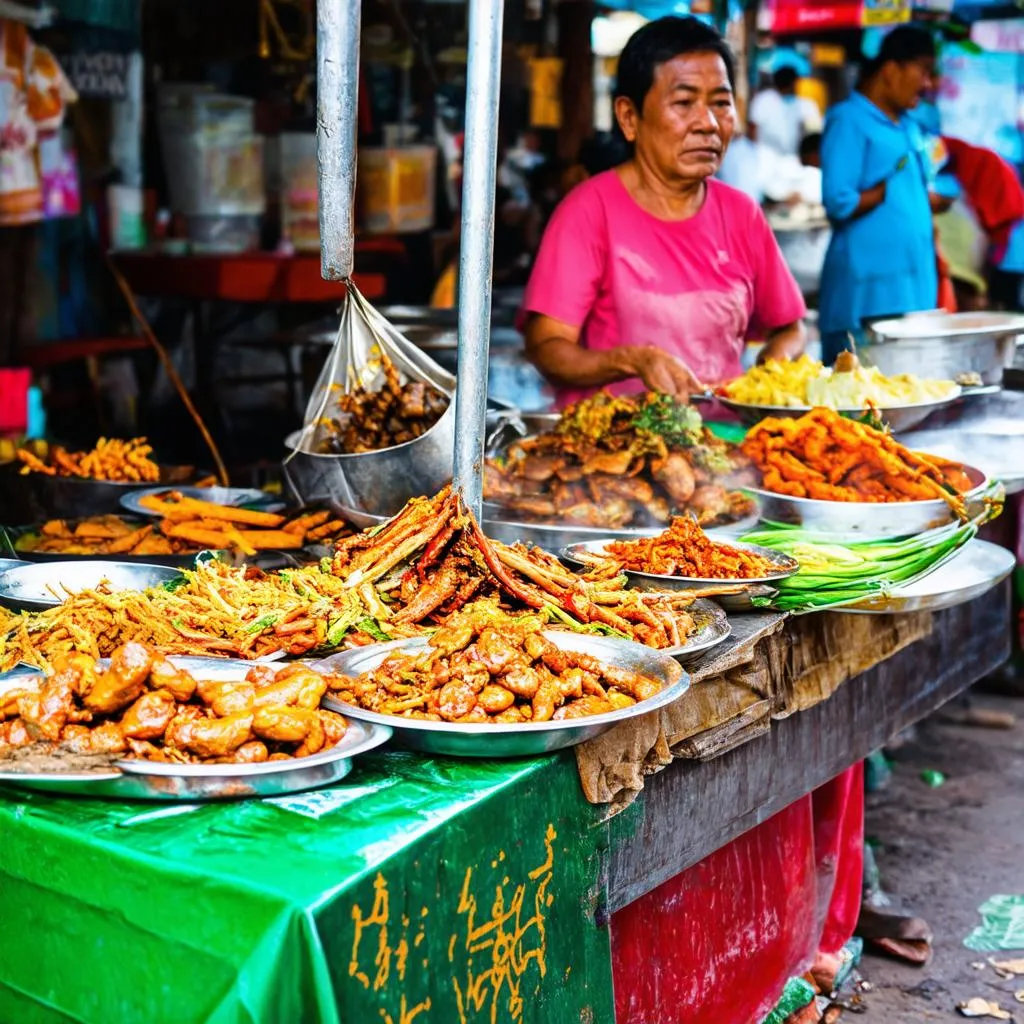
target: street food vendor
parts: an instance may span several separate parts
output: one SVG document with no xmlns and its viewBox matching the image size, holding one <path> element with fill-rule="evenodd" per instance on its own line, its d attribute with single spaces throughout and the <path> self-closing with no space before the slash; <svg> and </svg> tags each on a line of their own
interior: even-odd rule
<svg viewBox="0 0 1024 1024">
<path fill-rule="evenodd" d="M 917 26 L 900 26 L 884 38 L 878 55 L 865 66 L 857 92 L 828 112 L 821 151 L 823 201 L 834 231 L 822 270 L 819 311 L 823 358 L 828 363 L 848 345 L 851 333 L 860 342 L 864 321 L 934 309 L 938 302 L 939 282 L 929 183 L 930 168 L 923 135 L 909 114 L 933 80 L 936 48 L 931 33 Z"/>
<path fill-rule="evenodd" d="M 753 336 L 765 339 L 764 357 L 791 358 L 805 348 L 804 301 L 761 210 L 751 198 L 713 178 L 736 128 L 733 57 L 718 31 L 693 18 L 666 17 L 643 26 L 630 38 L 619 59 L 614 113 L 633 154 L 626 162 L 579 185 L 561 202 L 545 232 L 524 299 L 523 319 L 528 357 L 556 388 L 560 407 L 607 386 L 620 393 L 649 389 L 683 397 L 740 374 L 744 341 Z"/>
</svg>

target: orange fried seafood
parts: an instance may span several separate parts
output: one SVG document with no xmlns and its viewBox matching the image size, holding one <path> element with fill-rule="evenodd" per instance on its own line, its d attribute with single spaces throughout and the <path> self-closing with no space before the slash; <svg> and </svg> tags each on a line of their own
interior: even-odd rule
<svg viewBox="0 0 1024 1024">
<path fill-rule="evenodd" d="M 619 667 L 608 665 L 591 656 L 559 648 L 544 636 L 545 620 L 540 615 L 510 616 L 494 602 L 481 601 L 465 607 L 433 635 L 425 652 L 390 654 L 379 667 L 356 678 L 332 676 L 331 685 L 340 701 L 379 713 L 426 720 L 472 724 L 513 724 L 578 718 L 623 709 L 656 695 L 662 688 L 662 682 Z"/>
<path fill-rule="evenodd" d="M 298 664 L 276 671 L 262 664 L 250 670 L 245 680 L 231 683 L 196 680 L 147 645 L 131 641 L 113 652 L 108 668 L 101 669 L 94 658 L 77 653 L 55 659 L 53 675 L 10 692 L 0 706 L 0 761 L 38 743 L 46 743 L 46 752 L 59 760 L 62 755 L 104 754 L 179 764 L 217 763 L 246 763 L 302 757 L 336 746 L 348 728 L 344 717 L 318 706 L 333 679 Z"/>
<path fill-rule="evenodd" d="M 36 472 L 51 476 L 74 477 L 116 482 L 157 482 L 160 477 L 159 467 L 150 457 L 152 449 L 144 437 L 125 440 L 100 438 L 93 450 L 88 452 L 69 452 L 59 446 L 53 447 L 45 460 L 26 450 L 19 450 L 17 454 L 23 464 L 22 473 Z"/>
<path fill-rule="evenodd" d="M 962 518 L 966 517 L 962 495 L 970 488 L 970 480 L 959 465 L 908 450 L 884 432 L 825 408 L 816 408 L 798 419 L 767 418 L 750 430 L 741 448 L 762 473 L 764 488 L 777 493 L 804 498 L 851 502 L 883 503 L 942 499 Z"/>
<path fill-rule="evenodd" d="M 655 537 L 608 543 L 604 550 L 623 568 L 629 571 L 679 576 L 694 579 L 754 579 L 766 577 L 776 571 L 776 566 L 762 556 L 713 541 L 690 516 L 674 517 L 668 530 Z"/>
</svg>

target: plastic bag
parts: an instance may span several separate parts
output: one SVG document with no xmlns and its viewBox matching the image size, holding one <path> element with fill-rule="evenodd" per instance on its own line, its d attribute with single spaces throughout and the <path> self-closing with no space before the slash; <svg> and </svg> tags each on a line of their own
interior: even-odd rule
<svg viewBox="0 0 1024 1024">
<path fill-rule="evenodd" d="M 455 378 L 399 332 L 349 282 L 338 334 L 307 406 L 303 429 L 285 442 L 291 450 L 283 465 L 289 488 L 303 502 L 325 501 L 357 526 L 369 526 L 400 511 L 410 498 L 433 495 L 451 479 L 454 456 Z M 329 442 L 337 431 L 331 421 L 340 395 L 360 390 L 379 392 L 386 382 L 384 359 L 390 360 L 402 385 L 419 380 L 449 397 L 447 411 L 421 435 L 399 445 L 360 453 L 329 454 Z"/>
</svg>

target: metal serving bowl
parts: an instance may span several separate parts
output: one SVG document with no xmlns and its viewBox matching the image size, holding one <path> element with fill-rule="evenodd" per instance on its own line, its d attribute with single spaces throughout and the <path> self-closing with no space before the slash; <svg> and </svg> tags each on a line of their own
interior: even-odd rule
<svg viewBox="0 0 1024 1024">
<path fill-rule="evenodd" d="M 955 405 L 961 398 L 961 389 L 958 385 L 946 398 L 926 402 L 879 408 L 877 411 L 886 424 L 895 432 L 907 430 L 922 423 L 935 413 Z M 755 425 L 766 418 L 798 418 L 812 411 L 812 406 L 788 406 L 756 405 L 738 402 L 721 396 L 716 396 L 720 404 L 734 413 L 747 425 Z M 865 408 L 835 410 L 842 416 L 856 418 L 864 416 L 869 410 Z"/>
<path fill-rule="evenodd" d="M 397 740 L 410 748 L 434 754 L 491 758 L 535 756 L 575 745 L 600 735 L 620 722 L 656 711 L 679 698 L 689 687 L 689 677 L 672 657 L 639 644 L 607 637 L 552 631 L 544 632 L 545 637 L 559 648 L 589 654 L 609 664 L 628 669 L 660 681 L 664 688 L 655 696 L 623 710 L 578 719 L 520 724 L 464 724 L 428 721 L 375 713 L 345 704 L 330 696 L 325 697 L 324 705 L 350 718 L 391 727 Z M 355 677 L 380 665 L 394 651 L 413 653 L 423 651 L 427 646 L 427 639 L 412 639 L 374 645 L 335 655 L 315 664 L 314 669 Z"/>
<path fill-rule="evenodd" d="M 950 522 L 954 519 L 950 506 L 943 499 L 881 503 L 831 501 L 788 496 L 757 488 L 748 488 L 760 500 L 762 520 L 800 526 L 822 540 L 839 542 L 880 540 L 915 535 Z M 988 482 L 985 474 L 971 466 L 963 465 L 963 469 L 974 486 L 964 497 L 969 508 Z"/>
<path fill-rule="evenodd" d="M 729 540 L 729 546 L 767 559 L 776 569 L 762 577 L 739 579 L 709 579 L 652 573 L 623 569 L 633 589 L 645 591 L 727 590 L 743 584 L 747 589 L 741 594 L 713 594 L 713 600 L 729 611 L 749 610 L 752 597 L 774 596 L 776 591 L 769 585 L 799 572 L 799 563 L 789 555 L 765 547 Z M 560 556 L 567 562 L 581 566 L 600 565 L 616 559 L 605 551 L 614 538 L 575 544 L 562 549 Z M 645 536 L 657 536 L 663 531 L 650 531 Z"/>
<path fill-rule="evenodd" d="M 321 454 L 300 449 L 301 431 L 294 432 L 284 441 L 289 453 L 283 464 L 284 476 L 289 488 L 301 503 L 325 502 L 342 515 L 350 510 L 388 517 L 397 514 L 410 498 L 425 494 L 434 494 L 450 481 L 454 454 L 455 400 L 453 394 L 448 407 L 437 422 L 421 436 L 403 444 L 371 452 L 356 454 Z"/>
<path fill-rule="evenodd" d="M 133 759 L 116 760 L 109 770 L 73 773 L 0 771 L 0 781 L 42 791 L 94 797 L 188 802 L 277 796 L 332 784 L 345 777 L 351 770 L 353 757 L 380 746 L 391 737 L 391 727 L 357 720 L 346 714 L 348 728 L 343 738 L 335 747 L 304 758 L 249 764 L 178 765 Z M 254 662 L 203 658 L 171 657 L 172 663 L 202 680 L 242 680 Z M 23 674 L 15 685 L 23 686 L 27 678 Z"/>
<path fill-rule="evenodd" d="M 59 595 L 63 589 L 73 592 L 94 588 L 105 579 L 117 590 L 143 590 L 177 578 L 180 574 L 178 569 L 158 565 L 96 560 L 81 560 L 34 563 L 23 565 L 0 573 L 0 604 L 16 610 L 39 611 L 59 605 L 64 600 Z"/>
<path fill-rule="evenodd" d="M 114 482 L 72 477 L 51 476 L 35 472 L 22 474 L 20 461 L 0 465 L 0 522 L 9 525 L 21 525 L 57 518 L 79 518 L 119 512 L 122 496 L 141 487 L 139 482 Z M 161 484 L 165 487 L 174 486 L 194 478 L 195 472 L 192 467 L 176 467 L 160 466 Z"/>
<path fill-rule="evenodd" d="M 931 377 L 954 379 L 965 373 L 978 373 L 984 384 L 1001 384 L 1004 369 L 1012 365 L 1018 337 L 1024 334 L 1024 315 L 1000 312 L 966 312 L 962 313 L 928 312 L 875 322 L 868 329 L 870 344 L 859 347 L 858 354 L 864 364 L 878 367 L 887 376 L 919 372 L 925 367 Z"/>
</svg>

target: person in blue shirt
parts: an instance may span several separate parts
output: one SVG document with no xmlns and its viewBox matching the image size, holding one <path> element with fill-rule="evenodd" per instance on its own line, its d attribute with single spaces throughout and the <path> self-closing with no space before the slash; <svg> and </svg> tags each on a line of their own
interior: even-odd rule
<svg viewBox="0 0 1024 1024">
<path fill-rule="evenodd" d="M 829 363 L 848 346 L 851 333 L 860 344 L 865 321 L 930 309 L 937 305 L 939 285 L 929 182 L 931 170 L 922 132 L 908 114 L 932 83 L 935 61 L 935 42 L 928 31 L 911 25 L 898 27 L 885 37 L 877 56 L 865 66 L 857 92 L 828 112 L 821 147 L 823 202 L 834 232 L 823 266 L 818 310 L 824 360 Z"/>
</svg>

